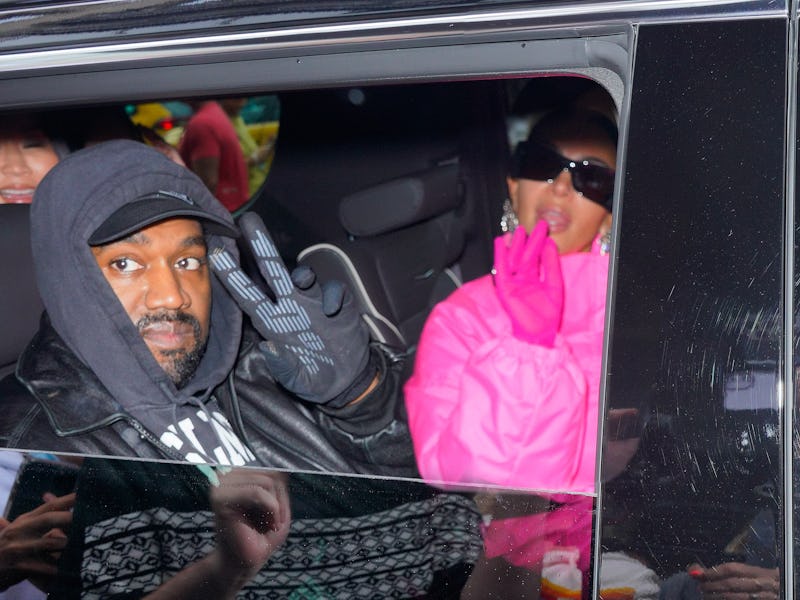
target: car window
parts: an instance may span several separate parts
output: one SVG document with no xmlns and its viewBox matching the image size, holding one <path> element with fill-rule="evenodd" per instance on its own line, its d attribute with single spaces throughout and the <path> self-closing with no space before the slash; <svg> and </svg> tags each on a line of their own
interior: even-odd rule
<svg viewBox="0 0 800 600">
<path fill-rule="evenodd" d="M 58 228 L 59 216 L 27 255 L 32 206 L 0 206 L 0 241 L 7 244 L 0 293 L 2 444 L 16 450 L 6 457 L 11 523 L 0 532 L 0 544 L 48 524 L 47 547 L 61 554 L 58 584 L 39 573 L 13 571 L 13 577 L 74 597 L 122 594 L 196 597 L 202 569 L 254 596 L 524 597 L 531 587 L 545 597 L 779 597 L 790 586 L 782 565 L 791 558 L 790 422 L 784 408 L 792 380 L 791 305 L 793 165 L 787 163 L 796 112 L 788 8 L 775 2 L 622 5 L 566 2 L 551 6 L 386 6 L 308 7 L 310 12 L 255 15 L 246 6 L 210 7 L 202 24 L 184 2 L 163 22 L 153 23 L 150 8 L 129 4 L 78 19 L 64 7 L 2 9 L 0 18 L 14 28 L 0 57 L 3 131 L 33 120 L 57 163 L 41 204 L 60 216 L 82 205 L 76 227 Z M 94 393 L 82 396 L 79 411 L 62 411 L 50 403 L 63 379 L 29 376 L 30 362 L 17 363 L 32 338 L 35 356 L 74 344 L 73 329 L 96 336 L 113 320 L 115 333 L 71 352 L 68 373 L 86 375 L 80 365 L 114 359 L 120 338 L 141 340 L 128 303 L 114 303 L 120 281 L 64 262 L 71 255 L 47 244 L 59 234 L 89 237 L 121 226 L 104 211 L 120 200 L 111 190 L 92 204 L 104 156 L 65 183 L 57 175 L 87 142 L 142 138 L 141 124 L 159 132 L 148 142 L 178 161 L 185 123 L 213 101 L 244 101 L 241 118 L 264 155 L 261 183 L 243 168 L 221 186 L 229 208 L 203 215 L 206 237 L 186 233 L 180 255 L 167 262 L 174 282 L 213 267 L 210 329 L 227 320 L 236 335 L 214 337 L 209 352 L 245 351 L 232 377 L 209 393 L 198 383 L 185 398 L 176 383 L 179 361 L 141 346 L 116 379 L 107 377 L 92 389 L 136 390 L 150 401 L 97 418 Z M 413 447 L 404 442 L 406 386 L 413 376 L 435 305 L 483 283 L 490 299 L 502 292 L 508 339 L 572 354 L 542 370 L 582 393 L 585 368 L 570 350 L 585 342 L 599 348 L 595 383 L 599 423 L 562 420 L 566 412 L 545 404 L 522 415 L 493 410 L 489 401 L 458 418 L 470 424 L 469 435 Z M 614 214 L 582 257 L 604 254 L 608 270 L 601 278 L 552 256 L 539 265 L 538 287 L 507 276 L 512 246 L 493 241 L 526 216 L 518 210 L 521 179 L 555 188 L 568 181 L 581 198 Z M 617 151 L 585 153 L 552 132 L 528 138 L 550 109 L 571 103 L 585 85 L 598 86 L 604 100 L 586 106 L 617 124 Z M 527 425 L 560 432 L 546 457 L 555 468 L 529 469 L 537 484 L 493 477 L 512 471 L 490 455 L 491 483 L 475 469 L 469 446 L 498 423 L 503 454 L 524 460 L 516 442 Z M 548 308 L 558 301 L 559 277 L 591 289 L 593 338 L 566 342 L 562 328 L 544 327 L 510 291 Z M 467 374 L 448 378 L 438 365 L 425 389 L 512 387 L 520 378 L 495 376 L 484 361 Z M 577 491 L 553 482 L 581 439 L 591 485 Z M 117 275 L 141 274 L 156 265 L 125 237 L 126 251 L 100 267 Z M 187 194 L 161 186 L 149 201 L 208 211 L 220 180 L 201 179 L 199 209 L 174 204 Z M 198 338 L 193 323 L 140 321 L 153 339 Z M 446 354 L 477 330 L 459 305 L 451 338 L 434 334 Z M 201 135 L 188 164 L 205 177 L 218 162 Z M 173 428 L 152 433 L 165 388 L 175 399 Z M 68 441 L 102 426 L 122 433 L 97 445 L 69 446 Z M 53 297 L 74 289 L 86 290 L 102 307 L 88 315 L 89 301 L 53 305 Z M 231 470 L 186 464 L 200 455 L 251 465 Z M 129 174 L 153 158 L 121 145 Z M 538 361 L 508 354 L 498 363 L 505 374 Z M 569 219 L 549 206 L 536 217 L 555 230 Z M 327 373 L 327 380 L 286 377 L 298 364 Z M 436 412 L 428 403 L 408 414 L 413 429 Z M 1 196 L 21 200 L 35 184 L 0 187 Z M 34 421 L 60 430 L 56 438 L 29 437 Z M 37 275 L 30 266 L 44 247 L 51 276 Z M 42 384 L 47 391 L 34 405 L 14 402 Z M 368 337 L 373 345 L 344 364 L 348 351 Z M 253 385 L 269 361 L 269 393 Z M 343 384 L 362 365 L 385 378 L 360 377 Z M 419 457 L 448 456 L 423 473 Z M 539 103 L 562 85 L 572 89 L 552 103 Z M 369 388 L 386 404 L 360 404 Z M 156 222 L 150 246 L 166 243 Z M 301 332 L 304 315 L 314 315 L 315 328 Z M 230 215 L 244 234 L 233 241 Z M 150 387 L 152 371 L 170 376 Z M 40 321 L 42 299 L 53 319 Z"/>
<path fill-rule="evenodd" d="M 114 136 L 139 140 L 196 171 L 195 158 L 184 144 L 194 118 L 212 108 L 229 121 L 239 115 L 249 134 L 263 141 L 255 150 L 235 146 L 240 160 L 263 148 L 261 180 L 249 189 L 246 203 L 231 210 L 237 216 L 247 209 L 262 215 L 285 263 L 313 268 L 320 278 L 345 281 L 383 355 L 385 376 L 397 377 L 393 394 L 402 403 L 402 387 L 414 371 L 415 351 L 431 310 L 465 283 L 487 277 L 492 265 L 492 239 L 500 234 L 512 154 L 542 117 L 577 102 L 616 131 L 617 103 L 603 87 L 589 79 L 557 78 L 352 87 L 180 102 L 164 100 L 81 109 L 64 109 L 69 125 L 53 133 L 76 153 L 82 147 L 96 148 Z M 416 550 L 402 549 L 402 561 L 428 562 L 438 566 L 407 574 L 396 582 L 412 589 L 449 589 L 477 595 L 488 587 L 515 590 L 520 578 L 535 577 L 529 566 L 548 560 L 543 586 L 567 584 L 575 591 L 587 586 L 594 501 L 595 451 L 587 449 L 583 489 L 569 487 L 582 445 L 596 445 L 597 391 L 605 314 L 606 280 L 590 270 L 597 283 L 589 293 L 594 300 L 589 313 L 594 329 L 592 411 L 576 411 L 570 446 L 557 441 L 565 474 L 529 484 L 502 468 L 494 475 L 434 476 L 424 473 L 421 477 L 451 481 L 445 488 L 390 481 L 387 503 L 402 514 L 380 512 L 380 519 L 399 519 L 404 529 L 444 518 L 454 545 L 443 560 L 432 550 L 439 542 L 432 538 Z M 58 495 L 111 486 L 96 497 L 115 498 L 126 469 L 145 474 L 140 487 L 149 491 L 175 469 L 196 480 L 197 467 L 165 467 L 101 460 L 99 471 L 61 459 L 28 457 L 16 469 L 20 489 L 52 486 L 65 469 L 70 475 Z M 569 176 L 565 187 L 597 184 L 605 176 L 604 202 L 612 202 L 615 142 L 595 132 L 608 150 L 602 169 L 593 153 L 572 147 L 583 138 L 556 140 L 552 150 L 561 162 L 544 175 L 516 172 L 545 189 L 562 170 Z M 195 506 L 208 533 L 212 519 L 208 493 L 190 490 L 186 499 L 179 490 L 174 504 L 144 501 L 138 489 L 122 496 L 138 500 L 118 510 L 105 503 L 107 520 L 93 515 L 79 531 L 98 546 L 97 565 L 107 564 L 105 532 L 94 529 L 96 520 L 115 531 L 119 520 L 156 506 L 164 512 Z M 288 580 L 277 587 L 288 596 L 306 589 L 334 589 L 367 576 L 364 564 L 351 566 L 355 579 L 330 580 L 332 573 L 303 581 L 300 589 Z M 116 581 L 84 582 L 84 589 L 101 597 L 117 588 L 155 589 L 152 574 L 141 579 L 136 569 Z M 440 514 L 425 513 L 424 522 L 404 511 L 415 510 L 416 495 L 443 506 Z M 189 563 L 206 555 L 214 546 L 213 534 L 205 533 L 206 543 L 191 548 L 176 564 Z M 39 491 L 28 491 L 10 516 L 18 518 L 38 506 Z M 87 565 L 85 551 L 82 562 L 73 555 L 67 574 L 84 577 L 102 567 Z M 557 522 L 571 520 L 565 552 L 550 552 L 553 536 L 564 535 Z M 290 503 L 298 519 L 306 506 L 317 519 L 311 500 L 298 491 Z M 420 476 L 412 454 L 391 473 Z M 175 432 L 162 435 L 159 442 L 180 450 L 177 433 L 188 430 L 181 420 Z M 250 277 L 260 277 L 245 239 L 240 246 Z M 361 495 L 354 483 L 345 482 L 338 496 Z M 525 493 L 524 488 L 559 490 L 559 496 Z M 485 534 L 493 540 L 491 554 L 480 550 Z M 596 224 L 579 250 L 599 237 Z M 84 482 L 99 473 L 112 484 Z M 579 161 L 585 170 L 569 171 L 571 158 Z M 162 515 L 168 522 L 156 527 L 173 529 L 175 519 Z M 372 597 L 376 587 L 364 584 L 364 597 Z M 59 450 L 44 443 L 37 450 Z M 371 494 L 382 494 L 370 480 Z M 604 214 L 597 197 L 591 204 Z M 521 551 L 529 537 L 534 545 Z M 582 190 L 574 197 L 585 203 Z M 490 484 L 510 487 L 495 491 Z M 608 249 L 600 259 L 608 264 Z M 331 246 L 340 252 L 331 259 Z"/>
</svg>

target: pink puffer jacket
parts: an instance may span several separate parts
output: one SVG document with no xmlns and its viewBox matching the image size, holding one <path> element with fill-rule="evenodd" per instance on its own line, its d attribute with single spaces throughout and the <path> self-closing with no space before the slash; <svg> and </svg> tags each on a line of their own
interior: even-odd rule
<svg viewBox="0 0 800 600">
<path fill-rule="evenodd" d="M 490 275 L 468 283 L 434 308 L 426 324 L 417 351 L 414 374 L 405 387 L 405 397 L 418 465 L 423 478 L 430 481 L 481 483 L 546 491 L 590 493 L 594 491 L 599 388 L 608 266 L 608 257 L 594 252 L 561 256 L 565 295 L 562 323 L 553 348 L 532 345 L 513 337 L 511 322 L 498 301 Z"/>
</svg>

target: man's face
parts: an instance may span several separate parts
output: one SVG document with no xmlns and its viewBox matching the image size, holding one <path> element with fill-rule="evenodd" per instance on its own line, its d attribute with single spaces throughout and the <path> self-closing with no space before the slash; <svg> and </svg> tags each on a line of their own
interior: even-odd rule
<svg viewBox="0 0 800 600">
<path fill-rule="evenodd" d="M 201 359 L 208 335 L 211 305 L 211 284 L 207 261 L 207 250 L 201 226 L 196 220 L 177 218 L 163 221 L 142 229 L 126 238 L 91 249 L 98 265 L 156 360 L 179 388 L 190 379 Z"/>
</svg>

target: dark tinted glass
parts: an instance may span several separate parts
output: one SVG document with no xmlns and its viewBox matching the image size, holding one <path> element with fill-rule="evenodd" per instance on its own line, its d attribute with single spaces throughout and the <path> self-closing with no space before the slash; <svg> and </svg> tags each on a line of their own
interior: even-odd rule
<svg viewBox="0 0 800 600">
<path fill-rule="evenodd" d="M 739 23 L 641 27 L 632 97 L 610 362 L 602 508 L 601 548 L 627 550 L 658 573 L 668 598 L 693 597 L 703 588 L 709 597 L 717 584 L 742 597 L 776 597 L 783 554 L 781 489 L 783 448 L 781 400 L 783 343 L 783 216 L 784 92 L 786 28 L 783 20 Z M 618 458 L 626 440 L 639 447 L 629 464 Z M 627 415 L 638 415 L 634 428 L 622 427 Z"/>
<path fill-rule="evenodd" d="M 432 305 L 453 290 L 452 278 L 442 268 L 457 260 L 464 280 L 488 273 L 491 266 L 490 248 L 504 196 L 508 148 L 506 82 L 501 80 L 303 91 L 280 94 L 280 137 L 269 175 L 254 199 L 288 261 L 314 242 L 334 240 L 345 247 L 355 246 L 365 281 L 374 261 L 391 267 L 373 300 L 409 341 L 416 338 Z M 557 586 L 587 591 L 595 495 L 537 494 L 508 490 L 440 490 L 421 483 L 388 479 L 289 474 L 292 525 L 290 538 L 246 584 L 244 594 L 250 597 L 380 597 L 483 598 L 488 592 L 499 598 L 524 597 L 532 590 Z M 28 579 L 55 589 L 59 597 L 107 597 L 124 592 L 136 596 L 154 589 L 188 566 L 212 553 L 215 545 L 209 470 L 188 465 L 88 459 L 77 465 L 49 456 L 36 456 L 22 468 L 13 461 L 6 474 L 9 484 L 18 479 L 9 515 L 22 527 L 29 512 L 37 510 L 46 491 L 60 496 L 77 487 L 73 521 L 55 580 Z M 339 208 L 343 198 L 366 190 L 373 204 L 360 212 L 354 226 L 370 227 L 395 206 L 385 203 L 382 185 L 396 181 L 424 182 L 426 204 L 432 204 L 433 222 L 410 222 L 381 236 L 368 234 L 362 244 L 342 230 Z M 285 464 L 277 453 L 320 453 L 307 430 L 272 422 L 260 405 L 245 415 L 254 422 L 272 424 L 274 436 L 268 443 L 246 436 L 270 455 L 263 464 Z M 25 422 L 8 409 L 20 391 L 13 361 L 37 329 L 40 307 L 25 301 L 25 314 L 31 318 L 25 340 L 9 359 L 0 392 L 6 403 L 6 432 Z M 85 109 L 85 119 L 57 120 L 77 126 L 75 147 L 89 138 L 88 124 L 101 125 L 100 110 Z M 244 501 L 238 499 L 240 514 L 268 528 L 272 522 Z M 27 244 L 27 217 L 13 223 L 17 242 Z M 64 451 L 53 436 L 36 441 L 39 451 Z M 401 468 L 415 474 L 414 456 L 408 450 Z M 165 138 L 180 125 L 165 130 L 157 121 L 139 124 L 154 126 Z M 113 118 L 125 117 L 122 105 L 108 108 Z M 49 511 L 69 520 L 66 506 Z M 20 295 L 35 296 L 37 290 L 16 288 Z M 325 446 L 322 466 L 335 455 Z M 254 487 L 237 472 L 239 487 Z M 22 308 L 12 317 L 22 328 Z M 604 281 L 596 290 L 599 298 L 605 293 Z M 484 539 L 490 537 L 491 551 L 484 549 Z M 320 270 L 320 279 L 337 277 Z M 593 455 L 587 462 L 592 477 Z M 401 351 L 390 357 L 401 362 Z"/>
<path fill-rule="evenodd" d="M 566 170 L 570 172 L 573 187 L 577 191 L 593 201 L 610 208 L 614 184 L 614 171 L 608 167 L 585 160 L 575 162 L 561 155 L 555 150 L 547 145 L 532 141 L 518 143 L 515 153 L 515 176 L 542 181 L 551 180 L 557 177 L 561 171 Z"/>
<path fill-rule="evenodd" d="M 522 597 L 538 585 L 540 573 L 524 563 L 537 549 L 519 547 L 515 565 L 484 555 L 480 513 L 503 517 L 540 512 L 547 502 L 518 492 L 474 489 L 442 491 L 413 481 L 267 471 L 258 469 L 215 469 L 193 465 L 4 452 L 0 452 L 0 506 L 6 505 L 6 514 L 19 513 L 15 534 L 26 520 L 29 527 L 56 527 L 50 534 L 60 555 L 42 558 L 40 564 L 57 564 L 58 573 L 30 579 L 51 592 L 50 598 L 134 598 L 157 590 L 168 592 L 178 576 L 191 578 L 193 567 L 202 567 L 201 578 L 213 578 L 218 572 L 212 559 L 251 564 L 239 598 L 451 598 Z M 554 581 L 580 586 L 580 576 L 567 558 L 559 570 L 570 575 Z M 573 509 L 571 518 L 586 523 L 592 519 L 592 499 L 587 499 L 581 510 Z M 221 578 L 203 590 L 216 595 L 225 587 Z M 169 598 L 197 598 L 196 593 L 171 590 Z M 14 571 L 3 569 L 3 584 L 14 583 Z M 60 496 L 40 507 L 45 491 Z"/>
</svg>

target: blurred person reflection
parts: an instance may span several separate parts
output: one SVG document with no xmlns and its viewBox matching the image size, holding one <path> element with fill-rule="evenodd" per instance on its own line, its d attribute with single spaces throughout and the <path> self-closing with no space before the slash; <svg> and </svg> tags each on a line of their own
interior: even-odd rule
<svg viewBox="0 0 800 600">
<path fill-rule="evenodd" d="M 780 571 L 778 567 L 767 567 L 738 561 L 720 563 L 709 567 L 696 563 L 689 565 L 684 572 L 676 574 L 666 579 L 661 589 L 660 600 L 728 600 L 732 599 L 751 600 L 776 600 L 780 597 L 781 583 Z M 750 527 L 758 535 L 754 522 Z"/>
<path fill-rule="evenodd" d="M 243 108 L 247 102 L 247 98 L 231 98 L 218 101 L 228 116 L 237 134 L 243 156 L 247 164 L 249 192 L 251 196 L 257 192 L 266 177 L 267 169 L 267 161 L 270 157 L 274 149 L 274 138 L 269 140 L 264 145 L 259 145 L 251 134 L 241 114 Z"/>
<path fill-rule="evenodd" d="M 782 543 L 779 492 L 781 479 L 766 466 L 775 462 L 776 445 L 773 437 L 760 435 L 761 430 L 769 432 L 777 421 L 778 407 L 772 372 L 735 371 L 726 380 L 723 403 L 727 413 L 744 412 L 741 422 L 749 433 L 747 463 L 752 469 L 743 469 L 732 460 L 737 455 L 727 456 L 729 464 L 717 459 L 728 470 L 736 473 L 736 481 L 727 482 L 724 473 L 713 479 L 710 486 L 724 489 L 729 485 L 738 492 L 734 497 L 724 497 L 732 521 L 737 522 L 737 511 L 745 511 L 746 518 L 738 528 L 715 540 L 715 553 L 710 556 L 698 554 L 685 569 L 670 576 L 665 580 L 661 590 L 660 600 L 776 600 L 781 597 L 781 577 Z M 797 496 L 797 443 L 792 443 L 795 503 Z M 721 447 L 737 449 L 740 436 L 728 434 L 731 438 Z M 722 419 L 717 419 L 722 431 L 727 430 Z M 766 388 L 759 385 L 759 381 L 767 382 Z M 792 586 L 790 574 L 786 586 Z"/>
<path fill-rule="evenodd" d="M 179 152 L 184 163 L 197 174 L 209 190 L 229 211 L 233 212 L 245 204 L 249 198 L 247 168 L 235 129 L 219 102 L 212 100 L 202 102 L 189 102 L 195 112 L 186 125 L 179 147 Z"/>
<path fill-rule="evenodd" d="M 81 597 L 108 598 L 124 592 L 126 598 L 196 598 L 201 591 L 211 598 L 228 597 L 240 588 L 242 597 L 279 599 L 352 597 L 359 598 L 418 597 L 457 598 L 481 545 L 474 504 L 462 494 L 444 494 L 416 481 L 300 473 L 282 473 L 246 468 L 228 468 L 171 463 L 92 458 L 85 461 L 78 484 L 74 523 L 70 543 L 61 562 L 62 587 L 50 599 L 63 600 Z"/>
<path fill-rule="evenodd" d="M 152 600 L 183 598 L 197 598 L 201 594 L 220 599 L 234 598 L 239 590 L 253 578 L 272 555 L 286 541 L 291 521 L 289 499 L 285 475 L 281 473 L 239 469 L 222 473 L 215 481 L 209 492 L 209 500 L 213 516 L 215 535 L 215 545 L 207 555 L 179 571 L 145 598 Z"/>
<path fill-rule="evenodd" d="M 47 590 L 53 589 L 58 581 L 57 563 L 67 543 L 67 533 L 72 520 L 71 510 L 75 497 L 74 492 L 59 497 L 48 491 L 42 495 L 40 505 L 32 510 L 27 511 L 12 519 L 13 500 L 22 495 L 17 483 L 23 468 L 27 463 L 27 457 L 22 453 L 10 451 L 0 451 L 0 506 L 5 516 L 0 518 L 0 600 L 39 600 L 45 598 Z"/>
</svg>

